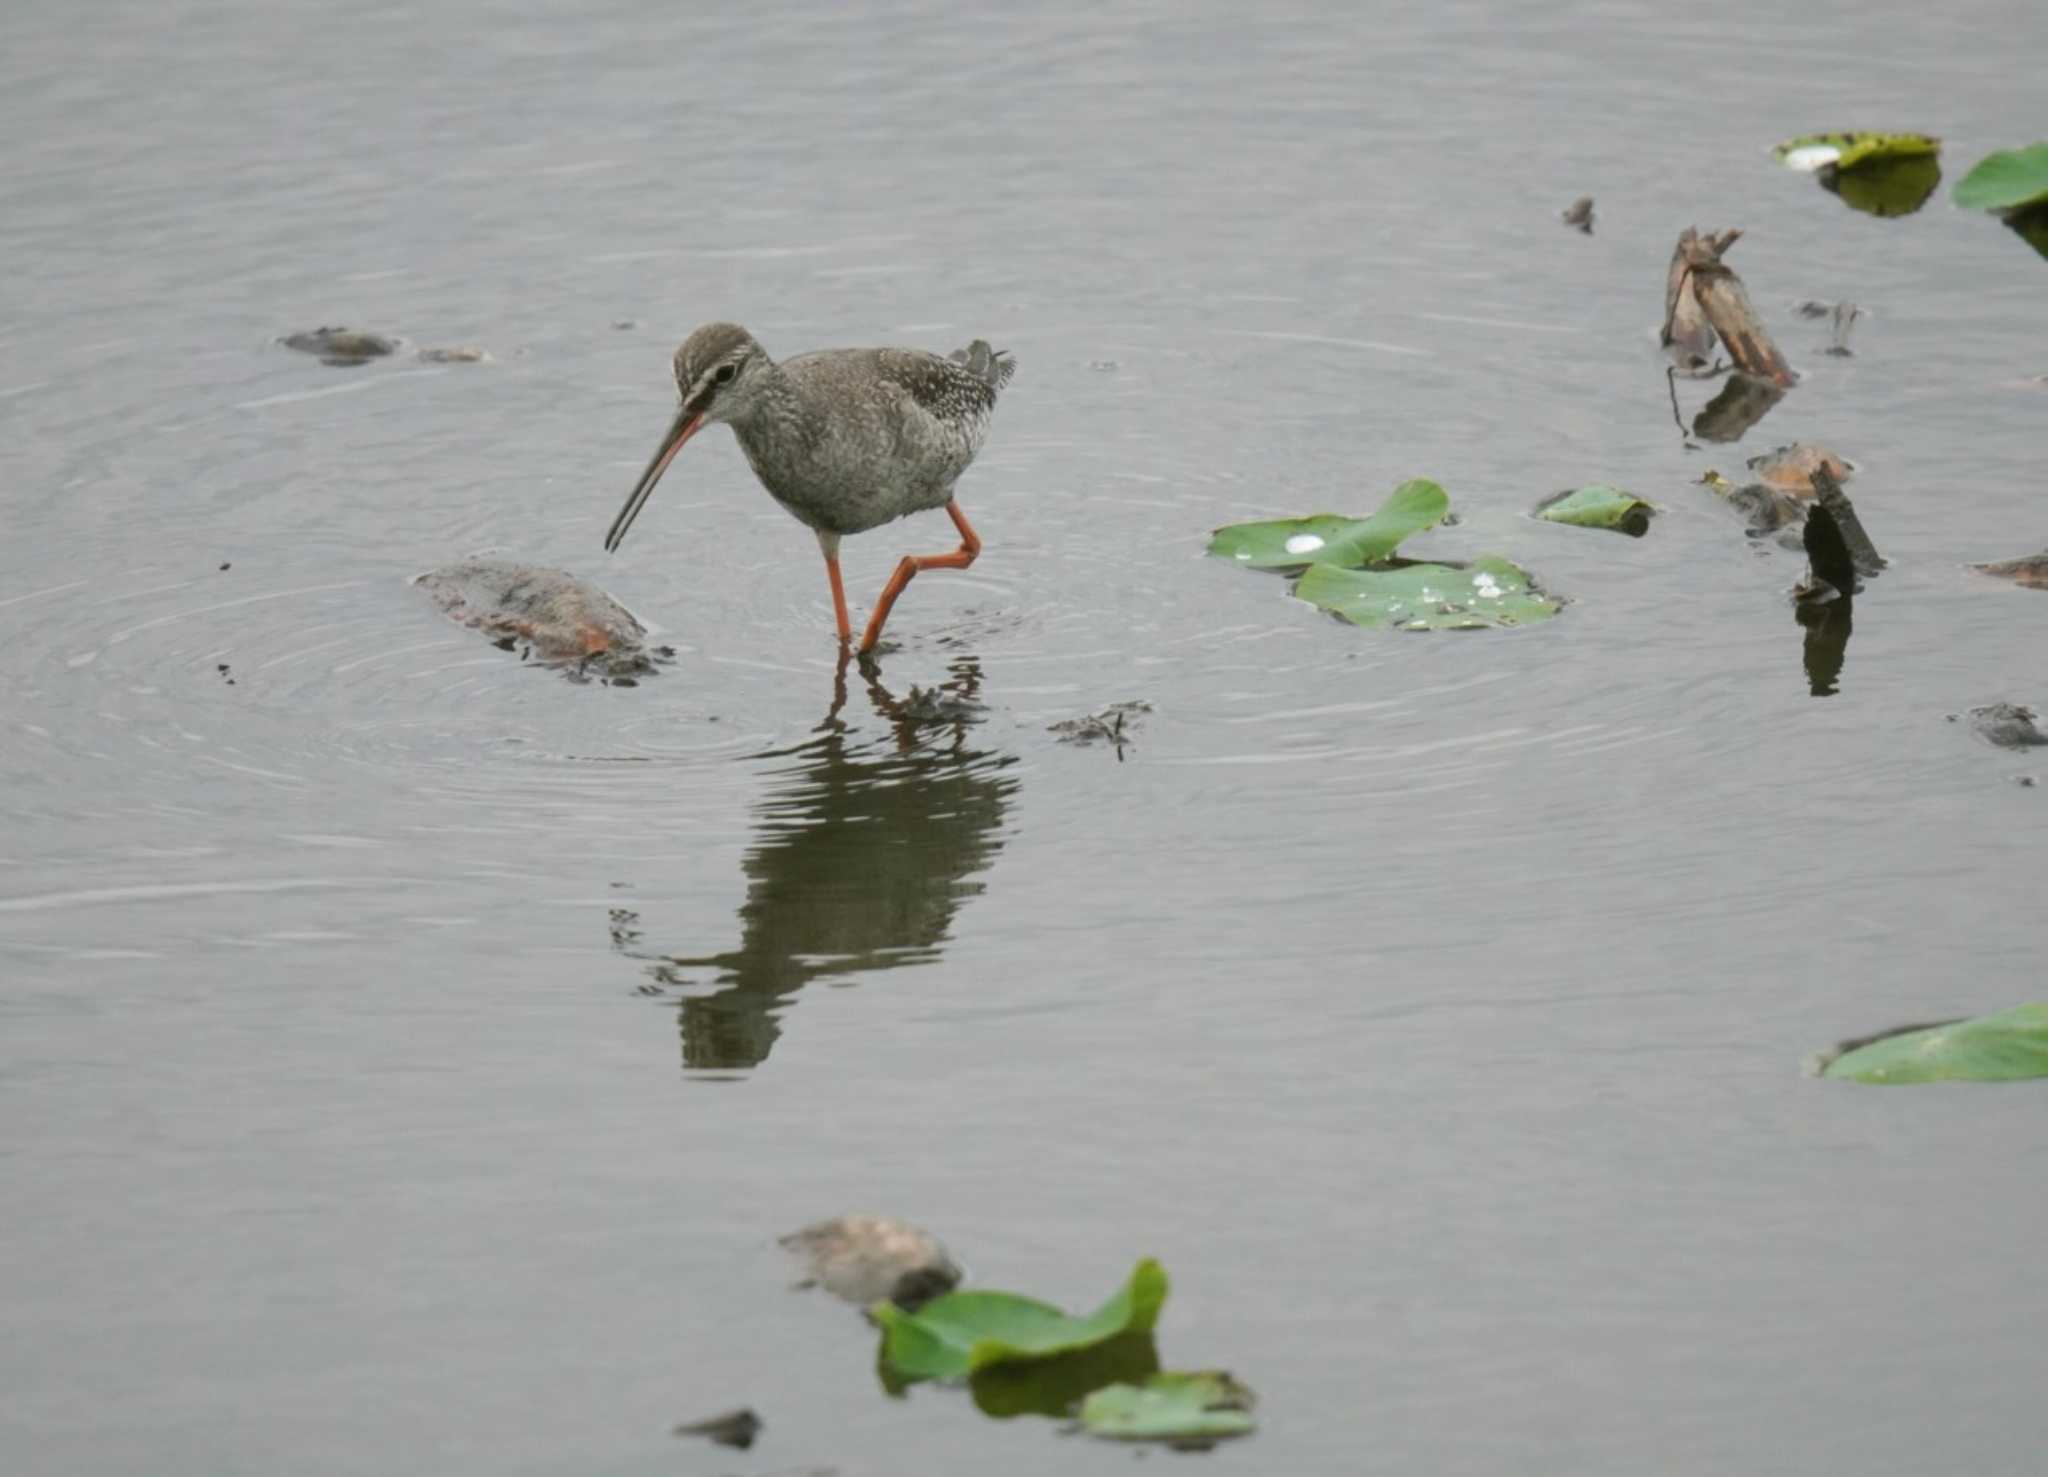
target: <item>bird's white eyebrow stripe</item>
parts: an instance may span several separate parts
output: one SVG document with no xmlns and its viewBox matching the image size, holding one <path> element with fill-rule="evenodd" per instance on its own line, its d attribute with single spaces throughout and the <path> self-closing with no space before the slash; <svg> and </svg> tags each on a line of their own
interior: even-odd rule
<svg viewBox="0 0 2048 1477">
<path fill-rule="evenodd" d="M 709 368 L 692 383 L 688 398 L 693 401 L 710 386 L 719 370 L 729 365 L 736 367 L 750 356 L 748 351 L 743 348 L 720 360 Z"/>
</svg>

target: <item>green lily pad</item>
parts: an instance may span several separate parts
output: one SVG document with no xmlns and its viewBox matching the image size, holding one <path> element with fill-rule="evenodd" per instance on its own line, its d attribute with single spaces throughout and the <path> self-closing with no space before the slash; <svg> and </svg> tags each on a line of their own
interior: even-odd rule
<svg viewBox="0 0 2048 1477">
<path fill-rule="evenodd" d="M 1981 159 L 1955 186 L 1951 195 L 1955 204 L 1966 209 L 2013 210 L 2032 204 L 2048 203 L 2048 141 L 2015 150 L 1997 151 Z"/>
<path fill-rule="evenodd" d="M 1080 1407 L 1079 1420 L 1084 1430 L 1100 1438 L 1123 1440 L 1207 1441 L 1250 1434 L 1256 1424 L 1249 1412 L 1255 1401 L 1254 1393 L 1223 1371 L 1173 1372 L 1156 1373 L 1140 1384 L 1113 1384 L 1089 1394 Z"/>
<path fill-rule="evenodd" d="M 1616 530 L 1637 538 L 1645 535 L 1655 511 L 1652 506 L 1622 489 L 1606 485 L 1591 485 L 1561 493 L 1538 504 L 1534 512 L 1539 519 L 1574 526 Z"/>
<path fill-rule="evenodd" d="M 882 1329 L 880 1363 L 901 1382 L 962 1377 L 997 1364 L 1067 1355 L 1126 1333 L 1146 1333 L 1153 1327 L 1169 1290 L 1166 1274 L 1157 1261 L 1147 1257 L 1136 1264 L 1124 1287 L 1086 1318 L 1075 1318 L 1049 1304 L 1017 1294 L 990 1290 L 954 1291 L 927 1302 L 913 1314 L 886 1300 L 871 1305 L 869 1315 Z"/>
<path fill-rule="evenodd" d="M 1776 145 L 1772 156 L 1787 167 L 1810 172 L 1829 166 L 1845 172 L 1879 160 L 1935 155 L 1940 149 L 1940 139 L 1931 136 L 1909 133 L 1891 134 L 1853 131 L 1803 135 Z"/>
<path fill-rule="evenodd" d="M 1321 564 L 1311 567 L 1296 584 L 1294 595 L 1359 626 L 1408 630 L 1443 629 L 1476 629 L 1524 625 L 1552 617 L 1563 603 L 1539 590 L 1526 572 L 1499 556 L 1485 555 L 1465 567 L 1423 562 L 1373 570 L 1345 570 Z"/>
<path fill-rule="evenodd" d="M 2048 1003 L 2028 1003 L 1994 1015 L 1907 1030 L 1855 1045 L 1824 1064 L 1822 1076 L 1878 1084 L 1906 1084 L 1948 1080 L 1989 1082 L 2048 1077 Z"/>
<path fill-rule="evenodd" d="M 1368 519 L 1323 513 L 1301 518 L 1231 524 L 1214 531 L 1207 553 L 1255 568 L 1292 569 L 1320 563 L 1352 568 L 1385 559 L 1407 538 L 1440 522 L 1449 511 L 1448 496 L 1438 484 L 1422 478 L 1401 483 Z"/>
<path fill-rule="evenodd" d="M 1896 218 L 1916 213 L 1933 195 L 1942 177 L 1938 159 L 1930 153 L 1873 159 L 1851 168 L 1825 168 L 1819 177 L 1822 185 L 1848 205 L 1864 213 L 1883 218 Z"/>
</svg>

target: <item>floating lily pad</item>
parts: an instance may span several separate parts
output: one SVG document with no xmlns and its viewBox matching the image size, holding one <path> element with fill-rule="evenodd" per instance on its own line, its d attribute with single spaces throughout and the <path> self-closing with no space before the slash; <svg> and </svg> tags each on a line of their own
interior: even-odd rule
<svg viewBox="0 0 2048 1477">
<path fill-rule="evenodd" d="M 993 1365 L 1067 1355 L 1127 1333 L 1146 1333 L 1153 1327 L 1169 1290 L 1166 1274 L 1157 1261 L 1147 1257 L 1136 1265 L 1124 1287 L 1086 1318 L 1074 1318 L 1055 1306 L 1018 1294 L 989 1290 L 956 1291 L 937 1297 L 912 1314 L 886 1300 L 875 1303 L 868 1312 L 883 1332 L 879 1358 L 886 1374 L 901 1382 L 963 1377 Z"/>
<path fill-rule="evenodd" d="M 1637 538 L 1646 534 L 1655 511 L 1651 505 L 1619 488 L 1606 485 L 1591 485 L 1561 493 L 1536 505 L 1535 514 L 1539 519 L 1573 526 L 1616 530 Z"/>
<path fill-rule="evenodd" d="M 2048 204 L 2048 141 L 2020 149 L 1994 152 L 1981 160 L 1956 184 L 1951 195 L 1956 205 L 1964 208 L 2001 211 L 2014 210 L 2034 204 Z"/>
<path fill-rule="evenodd" d="M 1820 171 L 1820 184 L 1854 209 L 1882 218 L 1898 218 L 1915 213 L 1930 199 L 1940 184 L 1941 172 L 1937 157 L 1927 154 L 1875 158 L 1853 166 L 1829 166 Z"/>
<path fill-rule="evenodd" d="M 1852 1044 L 1821 1066 L 1821 1075 L 1875 1084 L 1906 1084 L 1948 1080 L 1989 1082 L 2048 1077 L 2048 1004 L 2028 1003 L 1992 1016 L 1913 1028 Z"/>
<path fill-rule="evenodd" d="M 1113 1384 L 1089 1394 L 1079 1409 L 1079 1422 L 1088 1433 L 1105 1439 L 1204 1442 L 1249 1434 L 1256 1424 L 1249 1412 L 1256 1401 L 1253 1392 L 1224 1371 L 1168 1372 L 1155 1373 L 1141 1384 Z"/>
<path fill-rule="evenodd" d="M 1772 151 L 1776 160 L 1790 168 L 1811 172 L 1830 165 L 1845 172 L 1878 161 L 1937 155 L 1940 145 L 1938 137 L 1909 133 L 1891 134 L 1853 131 L 1805 135 L 1782 142 Z"/>
<path fill-rule="evenodd" d="M 1563 603 L 1539 590 L 1526 572 L 1501 557 L 1486 554 L 1466 566 L 1422 562 L 1372 570 L 1346 570 L 1318 563 L 1301 576 L 1293 594 L 1358 626 L 1407 630 L 1476 629 L 1524 625 L 1552 617 Z"/>
<path fill-rule="evenodd" d="M 1370 518 L 1360 519 L 1325 513 L 1301 518 L 1231 524 L 1214 531 L 1207 553 L 1255 568 L 1296 569 L 1317 563 L 1354 567 L 1388 558 L 1405 539 L 1440 522 L 1449 511 L 1448 497 L 1439 485 L 1423 478 L 1401 483 Z"/>
</svg>

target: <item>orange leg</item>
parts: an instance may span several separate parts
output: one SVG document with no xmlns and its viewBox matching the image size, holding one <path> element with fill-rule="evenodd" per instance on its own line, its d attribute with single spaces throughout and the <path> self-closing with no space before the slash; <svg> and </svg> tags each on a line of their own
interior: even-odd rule
<svg viewBox="0 0 2048 1477">
<path fill-rule="evenodd" d="M 825 561 L 832 594 L 839 640 L 843 646 L 851 640 L 851 631 L 838 557 L 839 535 L 822 533 L 818 535 Z"/>
<path fill-rule="evenodd" d="M 963 539 L 960 548 L 952 553 L 927 556 L 906 555 L 899 563 L 878 600 L 858 649 L 865 654 L 875 646 L 895 602 L 912 578 L 921 571 L 935 568 L 964 569 L 972 565 L 981 550 L 981 541 L 954 500 L 949 500 L 945 508 Z"/>
</svg>

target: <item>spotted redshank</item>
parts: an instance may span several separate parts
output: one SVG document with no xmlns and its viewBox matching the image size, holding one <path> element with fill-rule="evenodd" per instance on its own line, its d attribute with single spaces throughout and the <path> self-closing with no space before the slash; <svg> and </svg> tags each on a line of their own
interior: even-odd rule
<svg viewBox="0 0 2048 1477">
<path fill-rule="evenodd" d="M 671 426 L 607 534 L 605 548 L 615 551 L 679 449 L 708 422 L 730 424 L 757 478 L 776 501 L 815 532 L 826 563 L 840 641 L 852 638 L 838 559 L 840 539 L 914 512 L 945 508 L 962 538 L 958 550 L 934 555 L 907 555 L 900 561 L 877 602 L 858 646 L 863 653 L 874 648 L 895 601 L 916 574 L 934 568 L 964 569 L 975 561 L 982 544 L 954 498 L 954 484 L 983 444 L 998 392 L 1014 371 L 1014 359 L 979 339 L 948 357 L 902 348 L 830 349 L 775 362 L 744 328 L 716 322 L 694 330 L 675 354 L 674 373 L 682 403 Z"/>
</svg>

